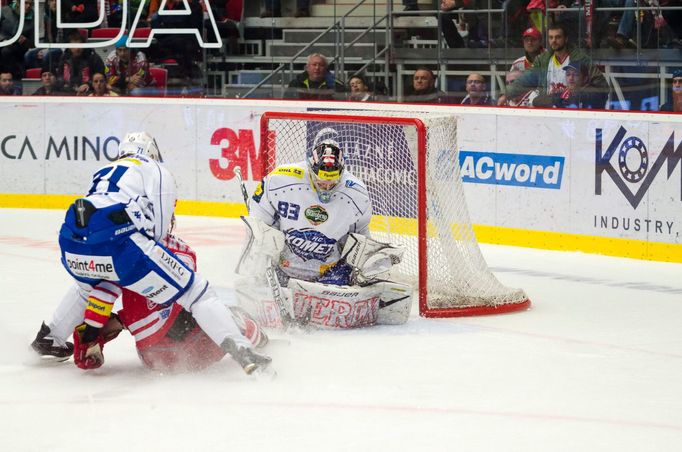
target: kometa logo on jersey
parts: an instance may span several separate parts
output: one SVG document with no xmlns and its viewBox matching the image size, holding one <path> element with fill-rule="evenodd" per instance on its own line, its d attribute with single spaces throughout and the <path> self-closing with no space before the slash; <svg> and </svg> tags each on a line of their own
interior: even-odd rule
<svg viewBox="0 0 682 452">
<path fill-rule="evenodd" d="M 565 158 L 560 156 L 548 156 L 468 151 L 460 151 L 459 159 L 463 181 L 472 183 L 519 186 L 552 189 L 560 189 Z"/>
<path fill-rule="evenodd" d="M 328 212 L 321 206 L 317 205 L 313 205 L 306 209 L 304 213 L 305 216 L 312 225 L 318 225 L 323 223 L 328 220 L 329 216 Z"/>
<path fill-rule="evenodd" d="M 336 240 L 331 239 L 319 232 L 312 229 L 306 229 L 298 230 L 290 229 L 285 232 L 287 244 L 294 254 L 305 260 L 315 259 L 323 261 L 332 253 L 336 244 Z"/>
</svg>

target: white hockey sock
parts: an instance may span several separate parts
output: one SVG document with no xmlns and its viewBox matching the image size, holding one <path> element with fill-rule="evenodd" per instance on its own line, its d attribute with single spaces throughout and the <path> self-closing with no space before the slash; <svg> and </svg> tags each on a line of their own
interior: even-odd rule
<svg viewBox="0 0 682 452">
<path fill-rule="evenodd" d="M 53 314 L 52 320 L 48 325 L 50 329 L 50 333 L 47 337 L 53 339 L 55 344 L 63 347 L 68 338 L 72 335 L 75 327 L 79 324 L 83 322 L 84 313 L 87 303 L 87 292 L 74 283 L 69 289 L 60 302 Z"/>
<path fill-rule="evenodd" d="M 195 274 L 195 280 L 193 286 L 197 285 L 204 288 L 198 298 L 194 299 L 191 295 L 195 294 L 198 288 L 193 287 L 188 290 L 189 300 L 183 296 L 178 302 L 191 313 L 201 328 L 217 345 L 221 345 L 225 339 L 229 338 L 233 340 L 238 347 L 251 348 L 251 342 L 243 336 L 239 328 L 235 322 L 229 309 L 223 304 L 219 300 L 214 290 L 210 287 L 205 279 Z"/>
</svg>

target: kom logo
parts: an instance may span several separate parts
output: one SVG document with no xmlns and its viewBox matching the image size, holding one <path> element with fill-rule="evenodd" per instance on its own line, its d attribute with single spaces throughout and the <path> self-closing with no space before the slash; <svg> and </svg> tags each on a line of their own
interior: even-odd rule
<svg viewBox="0 0 682 452">
<path fill-rule="evenodd" d="M 621 125 L 606 149 L 603 148 L 603 142 L 602 129 L 595 129 L 595 195 L 602 195 L 603 172 L 607 174 L 632 207 L 636 209 L 659 172 L 665 166 L 668 180 L 672 175 L 673 171 L 682 160 L 682 141 L 675 149 L 674 140 L 674 132 L 671 134 L 656 160 L 651 162 L 649 156 L 649 151 L 644 141 L 636 136 L 627 136 L 627 130 Z"/>
<path fill-rule="evenodd" d="M 549 156 L 469 151 L 460 151 L 459 160 L 463 182 L 483 184 L 506 185 L 550 189 L 560 189 L 564 166 L 564 157 L 558 156 Z"/>
</svg>

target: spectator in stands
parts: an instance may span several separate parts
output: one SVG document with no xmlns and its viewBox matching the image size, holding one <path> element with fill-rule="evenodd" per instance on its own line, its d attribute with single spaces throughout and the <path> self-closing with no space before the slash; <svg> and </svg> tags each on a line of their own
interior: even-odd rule
<svg viewBox="0 0 682 452">
<path fill-rule="evenodd" d="M 194 63 L 200 57 L 200 48 L 196 37 L 192 34 L 156 34 L 157 44 L 152 48 L 156 59 L 160 60 L 173 59 L 177 62 L 182 76 L 188 79 L 197 79 L 201 77 L 200 70 Z M 151 24 L 153 28 L 166 29 L 197 29 L 201 34 L 203 23 L 203 12 L 199 0 L 187 0 L 190 10 L 190 14 L 186 14 L 184 0 L 167 0 L 164 9 L 172 14 L 153 14 Z"/>
<path fill-rule="evenodd" d="M 666 9 L 661 12 L 663 17 L 675 36 L 673 39 L 673 44 L 677 46 L 677 48 L 682 48 L 682 10 L 674 10 Z M 679 0 L 660 0 L 660 6 L 675 6 L 679 4 Z"/>
<path fill-rule="evenodd" d="M 542 34 L 536 28 L 530 27 L 523 32 L 523 45 L 525 53 L 524 56 L 520 57 L 513 62 L 511 66 L 510 71 L 518 70 L 522 72 L 531 67 L 537 56 L 544 52 L 545 50 L 542 45 Z"/>
<path fill-rule="evenodd" d="M 480 15 L 471 13 L 467 14 L 455 12 L 459 9 L 475 9 L 477 5 L 476 0 L 440 0 L 440 9 L 443 13 L 440 17 L 440 23 L 443 36 L 447 44 L 451 48 L 456 48 L 467 47 L 478 48 L 487 46 L 487 30 L 484 21 Z"/>
<path fill-rule="evenodd" d="M 527 90 L 529 91 L 523 92 L 515 97 L 501 96 L 498 101 L 498 106 L 528 107 L 531 107 L 533 99 L 538 95 L 537 90 Z M 523 71 L 515 68 L 506 74 L 505 81 L 505 86 L 511 85 L 517 78 L 521 76 Z"/>
<path fill-rule="evenodd" d="M 636 48 L 636 42 L 632 40 L 633 33 L 635 25 L 635 10 L 627 10 L 622 12 L 617 31 L 615 37 L 608 37 L 607 41 L 610 46 L 615 49 L 630 48 Z M 593 30 L 594 36 L 601 36 L 600 30 L 605 30 L 613 13 L 612 11 L 607 11 L 597 12 L 597 20 Z M 597 0 L 597 7 L 625 7 L 634 8 L 636 5 L 636 0 Z"/>
<path fill-rule="evenodd" d="M 228 54 L 239 54 L 239 46 L 240 30 L 239 23 L 242 17 L 242 10 L 243 6 L 240 1 L 232 0 L 220 0 L 211 2 L 210 6 L 220 38 L 216 37 L 211 21 L 205 14 L 204 19 L 204 28 L 206 32 L 206 39 L 210 42 L 218 42 L 222 39 L 224 44 L 221 50 Z"/>
<path fill-rule="evenodd" d="M 261 18 L 272 17 L 281 17 L 281 0 L 263 0 L 263 10 L 260 16 Z M 310 0 L 296 0 L 296 11 L 294 16 L 298 18 L 301 17 L 310 17 Z"/>
<path fill-rule="evenodd" d="M 352 101 L 368 101 L 373 100 L 373 96 L 369 89 L 368 85 L 364 77 L 360 75 L 355 75 L 350 78 L 348 85 L 349 96 L 348 99 Z"/>
<path fill-rule="evenodd" d="M 25 69 L 43 67 L 45 61 L 52 61 L 56 63 L 61 56 L 62 50 L 58 48 L 45 49 L 39 48 L 34 48 L 27 51 L 24 56 Z M 41 42 L 45 42 L 52 43 L 59 42 L 58 36 L 59 30 L 57 27 L 56 12 L 56 0 L 47 0 L 46 5 L 43 9 L 43 24 L 44 36 Z"/>
<path fill-rule="evenodd" d="M 487 92 L 487 85 L 484 76 L 478 73 L 471 73 L 467 78 L 465 87 L 467 94 L 460 104 L 464 105 L 481 106 L 485 105 L 490 106 L 496 104 Z"/>
<path fill-rule="evenodd" d="M 24 56 L 27 51 L 34 47 L 34 40 L 33 0 L 25 0 L 24 7 L 24 18 L 23 27 L 17 40 L 13 43 L 0 48 L 0 62 L 7 70 L 11 71 L 14 78 L 19 80 L 23 77 L 24 71 Z M 20 3 L 16 0 L 0 9 L 0 41 L 4 41 L 12 39 L 19 32 L 20 20 Z"/>
<path fill-rule="evenodd" d="M 563 67 L 566 74 L 566 89 L 562 92 L 558 92 L 551 94 L 541 94 L 533 100 L 533 106 L 540 107 L 575 108 L 586 109 L 604 109 L 607 101 L 607 95 L 602 89 L 594 88 L 589 85 L 589 76 L 590 66 L 587 61 L 573 61 Z"/>
<path fill-rule="evenodd" d="M 54 96 L 63 95 L 64 93 L 60 91 L 54 71 L 54 69 L 47 64 L 43 69 L 41 75 L 41 82 L 42 86 L 35 91 L 32 95 L 50 96 Z"/>
<path fill-rule="evenodd" d="M 306 68 L 304 72 L 300 74 L 290 82 L 287 97 L 303 99 L 329 100 L 339 96 L 339 94 L 344 92 L 344 85 L 339 81 L 335 79 L 334 74 L 329 71 L 326 57 L 318 53 L 314 53 L 308 56 Z"/>
<path fill-rule="evenodd" d="M 88 23 L 97 22 L 99 18 L 98 9 L 98 0 L 61 0 L 62 10 L 62 19 L 67 23 Z"/>
<path fill-rule="evenodd" d="M 682 112 L 682 69 L 677 69 L 673 71 L 671 79 L 672 87 L 672 91 L 671 96 L 666 103 L 660 106 L 660 111 L 675 112 Z"/>
<path fill-rule="evenodd" d="M 447 98 L 446 93 L 437 89 L 435 85 L 436 81 L 436 75 L 428 68 L 419 66 L 413 75 L 411 84 L 405 89 L 404 102 L 427 103 L 447 103 Z"/>
<path fill-rule="evenodd" d="M 418 0 L 403 0 L 403 3 L 404 7 L 403 11 L 419 11 L 419 9 Z"/>
<path fill-rule="evenodd" d="M 21 87 L 15 85 L 13 80 L 13 76 L 11 72 L 6 70 L 0 70 L 0 96 L 7 96 L 22 95 Z"/>
<path fill-rule="evenodd" d="M 141 50 L 135 49 L 130 49 L 126 47 L 128 36 L 124 34 L 115 45 L 115 50 L 109 53 L 105 61 L 105 72 L 107 83 L 117 94 L 124 95 L 141 95 L 145 94 L 145 88 L 153 85 L 153 79 L 150 73 L 148 61 L 145 54 Z"/>
<path fill-rule="evenodd" d="M 118 94 L 112 90 L 107 83 L 105 75 L 101 73 L 95 73 L 92 79 L 92 87 L 93 89 L 89 96 L 100 97 L 118 96 Z"/>
<path fill-rule="evenodd" d="M 91 83 L 93 74 L 105 72 L 104 64 L 101 58 L 91 49 L 85 49 L 81 47 L 67 49 L 62 55 L 56 69 L 56 73 L 59 89 L 69 94 L 83 95 L 87 95 L 92 88 Z M 70 43 L 83 43 L 87 41 L 77 30 L 70 34 L 68 39 Z"/>
<path fill-rule="evenodd" d="M 562 69 L 572 62 L 580 62 L 588 65 L 587 85 L 593 90 L 600 90 L 604 93 L 608 93 L 608 85 L 603 75 L 596 66 L 589 64 L 589 57 L 581 50 L 569 43 L 565 28 L 562 23 L 555 23 L 548 28 L 548 33 L 550 50 L 538 56 L 535 60 L 532 67 L 527 70 L 507 88 L 507 96 L 515 98 L 529 90 L 538 88 L 540 94 L 559 95 L 566 89 L 566 72 Z"/>
<path fill-rule="evenodd" d="M 469 35 L 468 31 L 471 24 L 471 20 L 477 16 L 470 14 L 457 14 L 453 12 L 457 9 L 468 8 L 471 6 L 471 0 L 441 0 L 440 5 L 440 10 L 443 14 L 440 17 L 440 25 L 444 38 L 449 48 L 460 48 L 465 47 L 465 43 L 464 39 Z"/>
</svg>

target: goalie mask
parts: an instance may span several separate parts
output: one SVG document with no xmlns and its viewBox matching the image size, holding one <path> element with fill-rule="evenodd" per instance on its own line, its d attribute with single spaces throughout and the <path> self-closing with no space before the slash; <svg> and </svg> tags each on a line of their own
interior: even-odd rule
<svg viewBox="0 0 682 452">
<path fill-rule="evenodd" d="M 326 203 L 330 201 L 333 189 L 337 186 L 341 179 L 344 167 L 343 155 L 341 150 L 337 144 L 331 141 L 323 141 L 310 150 L 307 155 L 307 161 L 311 176 L 312 183 L 317 191 L 320 201 Z"/>
<path fill-rule="evenodd" d="M 119 145 L 119 158 L 137 155 L 143 155 L 156 161 L 163 162 L 156 141 L 152 136 L 145 132 L 131 132 L 126 135 Z"/>
</svg>

